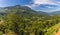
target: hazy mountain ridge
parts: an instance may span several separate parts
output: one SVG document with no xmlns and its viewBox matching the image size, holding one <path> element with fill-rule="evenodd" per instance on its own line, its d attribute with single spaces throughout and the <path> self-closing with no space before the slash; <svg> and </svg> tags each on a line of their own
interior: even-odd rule
<svg viewBox="0 0 60 35">
<path fill-rule="evenodd" d="M 26 6 L 15 5 L 17 6 L 12 6 L 4 7 L 0 9 L 0 14 L 4 14 L 4 15 L 8 13 L 17 12 L 19 14 L 24 14 L 22 15 L 26 14 L 29 15 L 27 14 L 34 15 L 39 15 L 44 16 L 48 16 L 48 13 L 47 13 L 40 11 L 39 12 L 35 11 L 30 8 Z"/>
<path fill-rule="evenodd" d="M 59 15 L 60 13 L 60 11 L 56 11 L 51 13 L 48 13 L 40 11 L 35 11 L 30 8 L 26 6 L 23 6 L 18 5 L 14 6 L 10 6 L 1 8 L 0 6 L 0 14 L 13 13 L 11 12 L 19 11 L 16 13 L 21 14 L 23 13 L 28 14 L 32 14 L 45 16 L 54 15 Z"/>
</svg>

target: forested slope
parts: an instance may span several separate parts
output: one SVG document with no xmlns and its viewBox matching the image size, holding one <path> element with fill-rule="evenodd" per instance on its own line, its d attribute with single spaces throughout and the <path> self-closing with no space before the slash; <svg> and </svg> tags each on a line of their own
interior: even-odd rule
<svg viewBox="0 0 60 35">
<path fill-rule="evenodd" d="M 60 20 L 60 16 L 49 16 L 47 13 L 46 15 L 41 13 L 41 14 L 29 8 L 24 6 L 25 7 L 22 7 L 18 5 L 17 5 L 15 6 L 14 6 L 2 8 L 4 11 L 1 15 L 0 20 L 1 24 L 0 22 L 0 34 L 5 34 L 9 33 L 7 34 L 16 33 L 18 35 L 47 35 L 47 33 L 48 32 L 49 32 L 48 35 L 49 34 L 53 35 L 50 33 L 52 30 L 50 31 L 49 29 L 53 27 L 53 30 L 54 32 L 55 26 L 59 25 Z M 48 16 L 47 17 L 47 15 L 48 15 Z M 2 23 L 2 21 L 3 21 L 3 22 Z M 56 27 L 56 29 L 57 29 L 57 28 Z"/>
</svg>

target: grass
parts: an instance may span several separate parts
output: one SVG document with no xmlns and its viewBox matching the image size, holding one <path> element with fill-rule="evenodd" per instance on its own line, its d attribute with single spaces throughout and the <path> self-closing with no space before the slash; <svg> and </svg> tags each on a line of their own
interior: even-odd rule
<svg viewBox="0 0 60 35">
<path fill-rule="evenodd" d="M 47 33 L 46 31 L 45 35 L 55 35 L 58 28 L 59 30 L 60 26 L 60 21 L 59 23 L 55 25 L 48 29 L 47 28 Z"/>
</svg>

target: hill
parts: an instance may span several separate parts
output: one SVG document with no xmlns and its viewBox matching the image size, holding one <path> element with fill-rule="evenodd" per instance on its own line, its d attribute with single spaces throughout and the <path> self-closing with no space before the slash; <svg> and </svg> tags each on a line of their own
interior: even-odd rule
<svg viewBox="0 0 60 35">
<path fill-rule="evenodd" d="M 22 15 L 26 15 L 24 14 L 28 15 L 31 14 L 29 15 L 33 15 L 37 16 L 35 15 L 42 16 L 48 16 L 48 14 L 44 12 L 39 11 L 41 12 L 39 12 L 35 11 L 30 8 L 26 6 L 25 6 L 15 5 L 17 6 L 12 6 L 4 7 L 0 9 L 0 15 L 2 15 L 2 16 L 10 13 L 17 12 L 15 13 Z"/>
<path fill-rule="evenodd" d="M 0 21 L 4 21 L 0 24 L 0 29 L 2 33 L 8 34 L 7 33 L 15 33 L 19 35 L 34 35 L 35 34 L 35 35 L 45 35 L 45 34 L 51 34 L 50 32 L 52 31 L 48 30 L 54 26 L 55 27 L 57 23 L 58 24 L 60 22 L 59 19 L 60 19 L 60 17 L 59 16 L 50 16 L 50 15 L 48 15 L 48 13 L 45 13 L 45 12 L 39 11 L 39 12 L 32 10 L 31 8 L 25 6 L 16 5 L 16 6 L 9 6 L 9 7 L 4 7 L 4 8 L 1 8 L 2 11 L 0 13 L 1 15 L 0 16 L 4 16 L 0 18 Z M 59 17 L 58 19 L 57 17 Z M 47 33 L 48 31 L 49 33 Z M 55 25 L 55 26 L 54 25 Z M 55 28 L 54 28 L 55 29 Z"/>
<path fill-rule="evenodd" d="M 55 11 L 51 13 L 48 14 L 53 15 L 60 15 L 60 11 Z"/>
</svg>

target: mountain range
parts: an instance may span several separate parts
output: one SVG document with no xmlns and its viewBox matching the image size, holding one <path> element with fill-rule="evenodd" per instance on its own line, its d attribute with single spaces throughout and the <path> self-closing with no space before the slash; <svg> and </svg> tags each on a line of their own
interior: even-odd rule
<svg viewBox="0 0 60 35">
<path fill-rule="evenodd" d="M 50 15 L 59 15 L 60 13 L 60 11 L 50 12 L 52 13 L 47 13 L 45 12 L 32 10 L 32 9 L 26 6 L 23 6 L 18 5 L 14 6 L 10 6 L 1 8 L 0 6 L 0 15 L 4 15 L 8 13 L 16 12 L 16 10 L 18 14 L 23 14 L 23 13 L 27 14 L 31 14 L 32 16 L 32 14 L 39 15 L 49 16 Z"/>
</svg>

